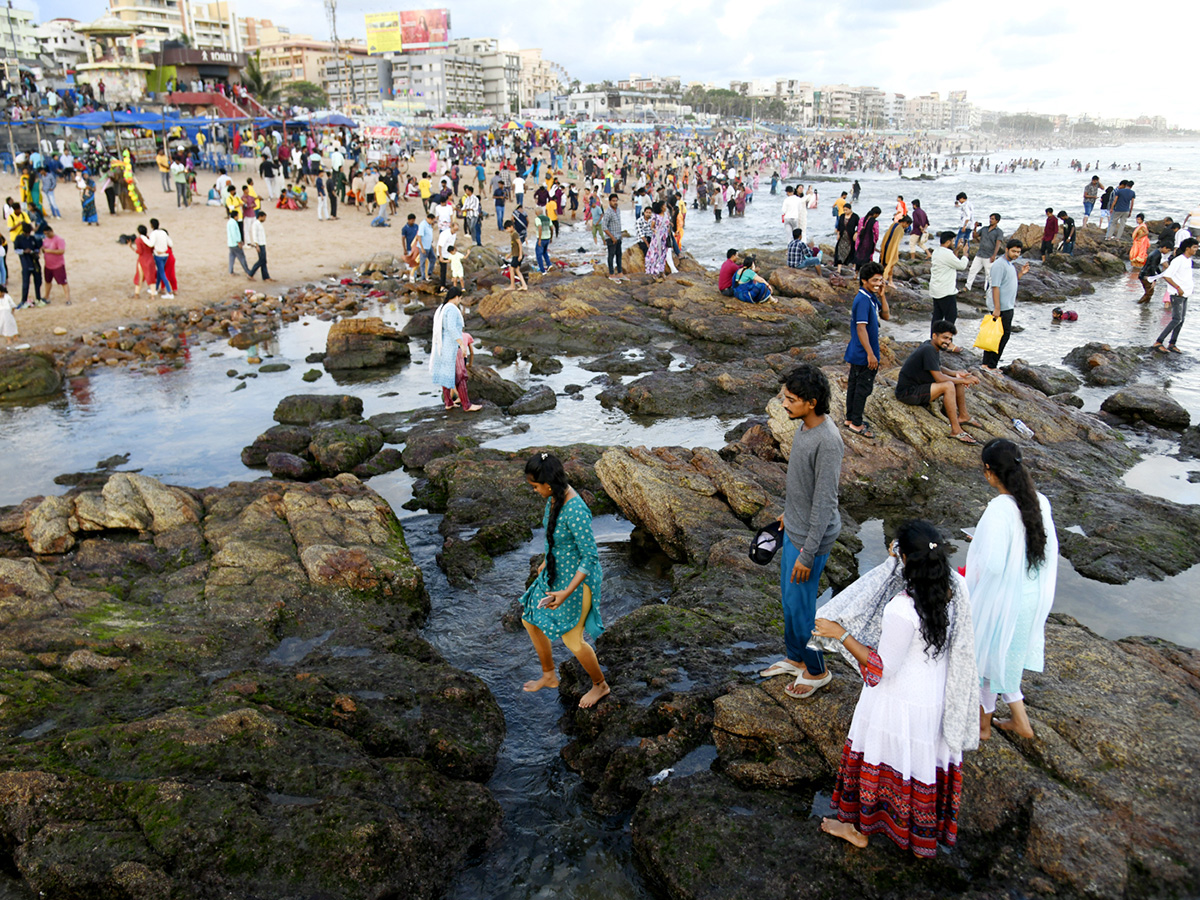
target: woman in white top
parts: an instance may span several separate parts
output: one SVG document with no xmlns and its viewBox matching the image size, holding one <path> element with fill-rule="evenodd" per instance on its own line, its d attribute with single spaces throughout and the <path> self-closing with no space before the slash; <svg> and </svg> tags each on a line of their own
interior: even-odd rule
<svg viewBox="0 0 1200 900">
<path fill-rule="evenodd" d="M 1200 243 L 1196 238 L 1187 237 L 1179 243 L 1175 256 L 1159 278 L 1167 283 L 1167 296 L 1170 302 L 1172 313 L 1171 320 L 1158 337 L 1152 348 L 1161 353 L 1173 352 L 1182 353 L 1176 345 L 1186 314 L 1187 302 L 1194 286 L 1192 260 Z M 1163 341 L 1170 337 L 1170 343 L 1164 347 Z"/>
<path fill-rule="evenodd" d="M 823 818 L 822 830 L 864 848 L 870 834 L 882 831 L 900 847 L 923 859 L 936 856 L 938 843 L 951 848 L 956 842 L 963 751 L 978 746 L 978 733 L 973 711 L 976 685 L 970 610 L 964 583 L 950 565 L 946 543 L 931 523 L 915 520 L 904 523 L 898 531 L 896 549 L 902 561 L 904 589 L 884 606 L 877 648 L 865 645 L 835 621 L 818 617 L 813 635 L 839 641 L 858 663 L 865 683 L 850 726 L 831 803 L 836 818 Z"/>
<path fill-rule="evenodd" d="M 989 739 L 997 693 L 1007 702 L 1012 717 L 993 724 L 1027 738 L 1034 736 L 1020 689 L 1023 670 L 1042 672 L 1044 663 L 1044 625 L 1053 603 L 1057 570 L 1058 544 L 1049 501 L 1037 491 L 1015 443 L 1000 438 L 987 441 L 981 453 L 986 480 L 997 492 L 980 519 L 967 554 L 966 579 L 975 630 L 976 658 L 980 676 L 980 738 Z"/>
<path fill-rule="evenodd" d="M 17 323 L 13 311 L 16 307 L 16 302 L 7 292 L 6 288 L 0 284 L 0 335 L 6 339 L 6 344 L 11 345 L 19 333 Z"/>
</svg>

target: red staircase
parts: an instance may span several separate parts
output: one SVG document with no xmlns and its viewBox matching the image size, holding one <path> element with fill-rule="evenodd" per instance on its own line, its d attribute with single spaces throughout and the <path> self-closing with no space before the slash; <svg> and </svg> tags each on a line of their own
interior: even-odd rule
<svg viewBox="0 0 1200 900">
<path fill-rule="evenodd" d="M 223 117 L 250 118 L 254 116 L 267 114 L 265 108 L 251 98 L 247 105 L 255 111 L 249 112 L 229 97 L 218 92 L 206 92 L 178 91 L 167 94 L 167 102 L 175 106 L 192 108 L 201 107 L 215 108 Z"/>
</svg>

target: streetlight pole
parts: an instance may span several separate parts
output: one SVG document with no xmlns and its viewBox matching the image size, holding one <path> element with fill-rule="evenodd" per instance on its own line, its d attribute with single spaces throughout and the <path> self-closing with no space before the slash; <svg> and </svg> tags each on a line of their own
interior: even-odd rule
<svg viewBox="0 0 1200 900">
<path fill-rule="evenodd" d="M 335 63 L 336 81 L 338 86 L 339 100 L 342 100 L 342 88 L 341 65 L 339 45 L 336 28 L 336 16 L 337 0 L 324 0 L 325 9 L 330 22 L 331 37 L 333 45 L 333 54 Z"/>
</svg>

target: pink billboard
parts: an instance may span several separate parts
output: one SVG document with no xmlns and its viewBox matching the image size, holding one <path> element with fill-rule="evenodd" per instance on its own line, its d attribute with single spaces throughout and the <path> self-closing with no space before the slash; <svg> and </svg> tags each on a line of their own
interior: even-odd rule
<svg viewBox="0 0 1200 900">
<path fill-rule="evenodd" d="M 400 24 L 403 50 L 406 52 L 445 47 L 448 43 L 450 28 L 450 15 L 447 8 L 400 11 Z"/>
</svg>

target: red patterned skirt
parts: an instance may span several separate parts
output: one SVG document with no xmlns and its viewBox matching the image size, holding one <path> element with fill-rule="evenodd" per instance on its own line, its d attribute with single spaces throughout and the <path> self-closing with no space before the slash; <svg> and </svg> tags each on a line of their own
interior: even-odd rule
<svg viewBox="0 0 1200 900">
<path fill-rule="evenodd" d="M 902 849 L 910 849 L 917 857 L 932 858 L 936 855 L 938 842 L 953 848 L 957 838 L 957 818 L 961 799 L 962 769 L 958 764 L 936 769 L 936 784 L 926 784 L 906 777 L 885 763 L 873 764 L 864 762 L 862 753 L 854 752 L 849 739 L 845 745 L 831 805 L 840 821 L 853 824 L 863 834 L 884 833 Z"/>
</svg>

